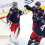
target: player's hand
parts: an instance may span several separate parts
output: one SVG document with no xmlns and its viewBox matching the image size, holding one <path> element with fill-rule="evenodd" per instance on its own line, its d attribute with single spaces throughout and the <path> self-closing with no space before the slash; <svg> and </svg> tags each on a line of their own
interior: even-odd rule
<svg viewBox="0 0 45 45">
<path fill-rule="evenodd" d="M 7 24 L 8 24 L 10 20 L 7 20 Z"/>
<path fill-rule="evenodd" d="M 7 24 L 5 25 L 11 26 L 11 22 L 7 22 Z"/>
<path fill-rule="evenodd" d="M 33 16 L 33 18 L 37 18 L 37 14 L 34 13 Z"/>
<path fill-rule="evenodd" d="M 27 14 L 27 11 L 22 11 L 23 14 Z"/>
<path fill-rule="evenodd" d="M 37 17 L 37 14 L 33 13 L 35 14 L 32 15 Z"/>
<path fill-rule="evenodd" d="M 25 7 L 24 8 L 22 12 L 23 14 L 27 14 L 27 11 Z"/>
</svg>

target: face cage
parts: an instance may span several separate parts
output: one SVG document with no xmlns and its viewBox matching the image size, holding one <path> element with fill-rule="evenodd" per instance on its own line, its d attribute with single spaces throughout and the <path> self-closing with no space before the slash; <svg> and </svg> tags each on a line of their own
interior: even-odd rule
<svg viewBox="0 0 45 45">
<path fill-rule="evenodd" d="M 18 4 L 13 2 L 12 6 L 16 8 L 18 8 Z"/>
</svg>

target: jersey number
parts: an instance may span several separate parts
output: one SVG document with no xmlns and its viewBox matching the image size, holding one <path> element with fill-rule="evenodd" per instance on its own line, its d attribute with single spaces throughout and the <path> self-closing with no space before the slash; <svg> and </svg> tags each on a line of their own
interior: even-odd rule
<svg viewBox="0 0 45 45">
<path fill-rule="evenodd" d="M 45 25 L 44 25 L 40 27 L 41 31 L 43 31 L 45 27 Z"/>
</svg>

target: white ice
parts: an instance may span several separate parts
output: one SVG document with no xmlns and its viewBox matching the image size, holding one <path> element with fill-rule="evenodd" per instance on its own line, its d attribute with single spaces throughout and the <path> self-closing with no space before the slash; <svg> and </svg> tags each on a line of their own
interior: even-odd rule
<svg viewBox="0 0 45 45">
<path fill-rule="evenodd" d="M 29 39 L 32 32 L 32 12 L 29 12 L 28 14 L 20 16 L 20 33 L 18 39 L 20 40 L 24 40 L 20 42 L 21 45 L 24 44 L 22 45 L 27 45 Z M 10 34 L 9 30 L 5 28 L 5 24 L 6 25 L 1 19 L 0 22 L 0 36 L 9 36 Z M 8 43 L 8 39 L 1 39 L 0 37 L 0 45 L 6 45 Z M 45 45 L 45 38 L 43 38 L 41 42 L 41 44 L 42 45 L 42 44 Z M 6 18 L 2 19 L 6 22 Z"/>
</svg>

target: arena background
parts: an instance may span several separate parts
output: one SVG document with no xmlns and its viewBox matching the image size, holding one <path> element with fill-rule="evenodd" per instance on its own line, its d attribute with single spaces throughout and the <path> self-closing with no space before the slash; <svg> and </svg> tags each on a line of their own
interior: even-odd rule
<svg viewBox="0 0 45 45">
<path fill-rule="evenodd" d="M 18 8 L 21 10 L 23 10 L 25 4 L 27 4 L 31 6 L 34 6 L 35 2 L 40 1 L 41 3 L 41 9 L 42 7 L 45 11 L 45 0 L 0 0 L 0 45 L 4 45 L 8 44 L 9 41 L 8 38 L 10 34 L 10 32 L 8 28 L 6 28 L 7 24 L 6 22 L 7 22 L 6 18 L 4 17 L 8 15 L 7 14 L 9 13 L 9 10 L 12 6 L 11 5 L 13 1 L 19 2 L 18 3 Z M 20 33 L 18 38 L 18 42 L 20 40 L 21 41 L 19 45 L 27 45 L 28 42 L 30 38 L 30 36 L 32 32 L 32 22 L 33 24 L 32 18 L 33 14 L 32 16 L 32 12 L 28 11 L 28 13 L 27 14 L 23 14 L 23 16 L 20 16 L 20 30 L 21 28 Z M 41 45 L 45 45 L 45 38 L 43 38 L 40 44 Z M 23 40 L 23 41 L 22 42 L 22 40 Z"/>
<path fill-rule="evenodd" d="M 12 2 L 15 1 L 18 3 L 18 8 L 21 10 L 23 10 L 25 4 L 27 4 L 31 6 L 34 6 L 36 4 L 34 3 L 38 1 L 41 2 L 41 9 L 42 7 L 45 11 L 45 0 L 0 0 L 0 19 L 4 18 L 6 15 L 7 17 L 7 15 L 9 12 L 9 10 L 12 6 Z M 26 11 L 31 12 L 29 10 Z"/>
</svg>

